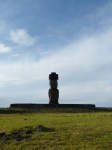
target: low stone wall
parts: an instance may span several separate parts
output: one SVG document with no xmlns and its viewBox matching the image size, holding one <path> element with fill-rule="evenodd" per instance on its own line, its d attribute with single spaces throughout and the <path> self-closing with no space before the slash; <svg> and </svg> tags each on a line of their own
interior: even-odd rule
<svg viewBox="0 0 112 150">
<path fill-rule="evenodd" d="M 47 108 L 51 107 L 52 109 L 52 107 L 65 108 L 95 108 L 95 105 L 93 104 L 39 104 L 25 103 L 27 104 L 23 103 L 18 103 L 16 104 L 12 104 L 11 103 L 10 108 L 27 108 L 31 109 L 36 108 Z"/>
</svg>

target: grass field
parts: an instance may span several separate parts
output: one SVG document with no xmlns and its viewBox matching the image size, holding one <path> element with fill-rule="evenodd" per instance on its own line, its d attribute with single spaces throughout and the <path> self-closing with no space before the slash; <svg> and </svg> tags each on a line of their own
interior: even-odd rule
<svg viewBox="0 0 112 150">
<path fill-rule="evenodd" d="M 63 109 L 58 110 L 54 109 L 53 111 L 50 107 L 50 109 L 31 110 L 9 109 L 0 109 L 0 134 L 4 133 L 5 131 L 4 136 L 1 136 L 0 141 L 0 150 L 112 150 L 112 111 L 111 109 L 105 112 L 105 110 L 94 111 L 86 110 L 73 109 L 65 110 L 61 110 Z M 42 125 L 42 127 L 39 131 L 39 125 Z"/>
</svg>

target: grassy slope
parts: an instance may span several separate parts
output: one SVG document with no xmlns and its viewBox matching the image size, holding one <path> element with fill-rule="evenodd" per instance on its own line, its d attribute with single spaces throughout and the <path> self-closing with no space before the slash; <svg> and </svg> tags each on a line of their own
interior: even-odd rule
<svg viewBox="0 0 112 150">
<path fill-rule="evenodd" d="M 27 112 L 29 111 L 17 110 L 10 110 L 6 109 L 8 110 L 1 110 L 0 119 L 0 132 L 5 132 L 10 134 L 15 130 L 23 129 L 20 133 L 23 138 L 21 140 L 17 140 L 14 136 L 12 136 L 8 139 L 3 138 L 0 142 L 0 149 L 9 150 L 69 150 L 107 150 L 105 149 L 111 150 L 112 148 L 112 112 L 92 112 L 90 113 L 86 111 L 84 112 L 78 113 L 74 113 L 66 112 L 58 110 L 58 112 L 56 112 L 57 110 L 51 111 L 53 110 L 49 110 L 35 111 L 30 111 L 30 113 Z M 36 126 L 41 124 L 46 127 L 53 129 L 53 130 L 43 132 L 39 132 L 36 130 Z M 25 135 L 25 126 L 28 126 L 32 128 L 33 132 L 32 134 L 29 134 L 29 137 Z"/>
</svg>

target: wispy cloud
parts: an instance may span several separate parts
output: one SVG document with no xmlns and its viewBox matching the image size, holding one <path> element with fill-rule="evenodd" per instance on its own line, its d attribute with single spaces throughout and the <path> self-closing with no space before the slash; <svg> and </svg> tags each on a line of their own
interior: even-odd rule
<svg viewBox="0 0 112 150">
<path fill-rule="evenodd" d="M 21 45 L 22 46 L 32 46 L 36 43 L 37 39 L 38 38 L 30 36 L 26 30 L 24 29 L 18 29 L 14 30 L 11 30 L 10 33 L 10 40 L 11 40 L 17 44 Z"/>
<path fill-rule="evenodd" d="M 40 35 L 43 41 L 42 43 L 40 39 L 39 47 L 37 43 L 37 38 L 29 34 L 28 29 L 26 24 L 25 29 L 13 29 L 18 25 L 13 25 L 13 27 L 10 27 L 11 31 L 6 33 L 10 34 L 5 36 L 10 38 L 10 41 L 6 39 L 9 44 L 1 45 L 1 52 L 6 51 L 8 52 L 13 50 L 5 45 L 12 44 L 11 41 L 15 43 L 15 50 L 10 56 L 8 55 L 11 59 L 3 59 L 6 61 L 0 61 L 0 97 L 11 99 L 14 98 L 15 102 L 20 102 L 20 100 L 26 102 L 48 102 L 48 95 L 47 95 L 49 87 L 48 78 L 49 73 L 56 71 L 59 75 L 60 103 L 94 103 L 100 106 L 107 102 L 108 102 L 108 106 L 112 105 L 111 99 L 112 95 L 112 68 L 111 70 L 112 62 L 112 41 L 111 43 L 112 35 L 112 21 L 111 17 L 112 11 L 110 11 L 112 5 L 107 5 L 97 11 L 93 12 L 94 13 L 86 16 L 85 18 L 79 17 L 79 23 L 75 24 L 78 29 L 77 31 L 78 37 L 70 38 L 72 32 L 69 33 L 69 31 L 75 28 L 73 22 L 69 22 L 70 26 L 68 28 L 68 24 L 62 24 L 63 28 L 65 26 L 67 27 L 63 29 L 63 33 L 58 31 L 59 37 L 65 37 L 67 42 L 69 39 L 69 44 L 65 42 L 61 45 L 62 40 L 58 41 L 58 37 L 50 39 L 48 47 L 42 46 L 49 41 Z M 45 32 L 48 35 L 52 37 L 53 33 Z M 28 46 L 33 46 L 36 45 L 28 51 Z M 40 29 L 43 36 L 45 31 L 47 31 Z M 55 29 L 55 24 L 50 26 Z M 85 29 L 80 32 L 78 31 L 81 29 Z M 31 33 L 33 28 L 32 27 L 30 31 Z M 36 35 L 39 30 L 36 30 Z M 1 27 L 0 31 L 3 31 Z M 68 34 L 62 34 L 66 32 Z M 74 35 L 77 32 L 73 32 Z M 23 47 L 19 47 L 19 45 Z"/>
<path fill-rule="evenodd" d="M 49 87 L 48 82 L 48 74 L 52 72 L 52 71 L 56 71 L 59 75 L 60 102 L 64 102 L 63 99 L 66 101 L 66 99 L 73 100 L 74 98 L 74 103 L 93 103 L 97 104 L 101 101 L 110 100 L 111 96 L 112 96 L 111 92 L 112 88 L 112 82 L 111 78 L 112 74 L 111 68 L 112 62 L 112 45 L 111 41 L 112 37 L 111 33 L 112 29 L 111 27 L 99 33 L 94 33 L 96 34 L 86 36 L 78 40 L 73 41 L 72 43 L 60 49 L 56 52 L 52 52 L 52 54 L 45 54 L 40 60 L 35 60 L 30 56 L 25 59 L 17 61 L 13 64 L 12 62 L 1 63 L 0 66 L 2 66 L 0 69 L 1 74 L 0 78 L 0 82 L 4 88 L 10 85 L 10 91 L 11 92 L 7 91 L 11 97 L 15 95 L 17 97 L 21 95 L 21 97 L 31 97 L 36 99 L 37 95 L 39 99 L 46 99 L 47 95 L 47 91 Z M 21 92 L 17 90 L 22 88 Z"/>
<path fill-rule="evenodd" d="M 12 49 L 12 48 L 5 45 L 1 43 L 0 46 L 0 53 L 7 53 L 11 51 Z"/>
</svg>

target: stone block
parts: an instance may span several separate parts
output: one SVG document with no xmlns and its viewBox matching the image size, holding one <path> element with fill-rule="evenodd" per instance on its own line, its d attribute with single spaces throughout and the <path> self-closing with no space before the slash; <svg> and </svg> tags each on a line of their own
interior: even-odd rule
<svg viewBox="0 0 112 150">
<path fill-rule="evenodd" d="M 49 74 L 49 80 L 53 80 L 57 81 L 58 79 L 58 74 L 54 73 L 56 72 L 51 72 L 53 73 Z"/>
</svg>

